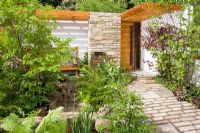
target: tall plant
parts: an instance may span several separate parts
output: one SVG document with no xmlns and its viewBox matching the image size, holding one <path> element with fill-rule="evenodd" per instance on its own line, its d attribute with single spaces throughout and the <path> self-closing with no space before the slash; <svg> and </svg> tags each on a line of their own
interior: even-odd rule
<svg viewBox="0 0 200 133">
<path fill-rule="evenodd" d="M 184 6 L 188 13 L 188 18 L 185 18 L 185 13 L 180 13 L 179 20 L 179 25 L 176 24 L 172 25 L 167 25 L 162 23 L 154 25 L 149 26 L 154 28 L 148 28 L 147 32 L 150 34 L 146 37 L 144 39 L 145 48 L 149 49 L 157 59 L 157 68 L 163 78 L 171 85 L 173 85 L 172 89 L 176 89 L 183 90 L 189 87 L 192 79 L 192 76 L 196 68 L 195 64 L 196 60 L 199 55 L 200 41 L 200 29 L 197 19 L 196 21 L 196 17 L 199 14 L 196 12 L 198 5 L 193 6 L 194 2 L 186 1 L 182 2 L 183 8 Z"/>
<path fill-rule="evenodd" d="M 59 69 L 63 60 L 70 60 L 70 48 L 68 44 L 71 40 L 69 39 L 62 41 L 58 38 L 52 36 L 52 30 L 56 27 L 56 23 L 54 21 L 50 21 L 50 19 L 44 19 L 45 15 L 41 18 L 36 17 L 36 11 L 39 9 L 46 10 L 35 0 L 0 0 L 0 26 L 2 30 L 0 33 L 0 77 L 0 104 L 1 102 L 0 111 L 0 115 L 4 116 L 9 114 L 11 112 L 19 112 L 22 108 L 23 112 L 28 112 L 40 105 L 46 100 L 46 94 L 56 88 L 56 82 L 60 75 Z"/>
</svg>

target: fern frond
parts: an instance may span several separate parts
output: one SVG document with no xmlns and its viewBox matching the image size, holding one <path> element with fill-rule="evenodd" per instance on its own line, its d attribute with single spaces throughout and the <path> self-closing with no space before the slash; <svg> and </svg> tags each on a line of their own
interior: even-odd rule
<svg viewBox="0 0 200 133">
<path fill-rule="evenodd" d="M 66 128 L 67 124 L 66 120 L 64 120 L 61 116 L 62 111 L 63 113 L 63 107 L 60 107 L 54 110 L 50 111 L 49 111 L 48 115 L 45 117 L 43 119 L 39 126 L 37 127 L 35 133 L 48 133 L 46 132 L 51 133 L 66 133 Z"/>
</svg>

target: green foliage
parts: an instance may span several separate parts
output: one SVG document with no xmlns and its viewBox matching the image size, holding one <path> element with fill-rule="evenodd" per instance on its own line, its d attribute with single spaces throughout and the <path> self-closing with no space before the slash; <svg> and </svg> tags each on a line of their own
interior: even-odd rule
<svg viewBox="0 0 200 133">
<path fill-rule="evenodd" d="M 195 96 L 199 98 L 200 98 L 200 86 L 196 87 L 192 87 L 187 91 L 190 97 L 191 96 Z"/>
<path fill-rule="evenodd" d="M 45 117 L 43 119 L 39 125 L 38 125 L 36 129 L 34 127 L 35 123 L 34 119 L 35 120 L 34 116 L 30 116 L 26 118 L 20 118 L 16 115 L 14 114 L 10 114 L 8 117 L 4 118 L 3 123 L 1 127 L 3 129 L 9 132 L 10 133 L 46 133 L 44 132 L 53 133 L 65 133 L 66 131 L 66 120 L 64 120 L 61 116 L 62 111 L 63 113 L 63 108 L 61 107 L 54 110 L 50 111 L 49 111 L 48 115 Z"/>
<path fill-rule="evenodd" d="M 148 50 L 152 52 L 157 59 L 157 70 L 160 72 L 162 80 L 161 81 L 170 89 L 174 91 L 177 90 L 181 90 L 184 94 L 187 91 L 189 95 L 198 96 L 198 89 L 194 89 L 193 85 L 191 84 L 193 75 L 197 67 L 195 63 L 197 58 L 199 57 L 200 41 L 200 26 L 199 20 L 200 2 L 198 1 L 188 0 L 184 1 L 180 0 L 168 0 L 162 1 L 162 0 L 157 2 L 164 4 L 175 3 L 181 4 L 182 7 L 188 11 L 187 15 L 191 17 L 189 18 L 185 18 L 185 14 L 181 13 L 178 17 L 180 21 L 180 26 L 174 25 L 175 26 L 164 25 L 161 23 L 154 22 L 150 27 L 154 27 L 148 30 L 150 36 L 145 39 L 146 45 Z M 198 88 L 196 82 L 196 87 L 194 88 Z M 192 21 L 190 18 L 193 18 Z"/>
<path fill-rule="evenodd" d="M 119 67 L 115 66 L 108 62 L 105 62 L 100 64 L 95 68 L 94 69 L 89 66 L 86 66 L 82 68 L 80 72 L 80 76 L 77 81 L 80 86 L 79 92 L 78 93 L 78 97 L 82 102 L 87 103 L 94 107 L 96 110 L 103 105 L 107 104 L 111 102 L 116 98 L 119 97 L 120 93 L 126 91 L 125 87 L 132 79 L 131 75 L 122 72 Z"/>
<path fill-rule="evenodd" d="M 70 59 L 70 50 L 69 43 L 72 39 L 69 39 L 62 41 L 52 35 L 52 30 L 56 27 L 56 23 L 52 20 L 46 19 L 42 19 L 37 17 L 35 12 L 40 9 L 47 10 L 47 8 L 40 5 L 37 1 L 33 0 L 0 0 L 0 26 L 3 30 L 3 32 L 0 32 L 0 49 L 1 53 L 0 62 L 0 84 L 1 88 L 0 91 L 0 104 L 1 102 L 0 110 L 0 116 L 7 116 L 11 112 L 20 114 L 19 109 L 26 113 L 30 112 L 43 103 L 47 100 L 46 96 L 48 92 L 55 90 L 56 86 L 57 79 L 61 78 L 60 71 L 59 69 L 62 61 Z M 44 18 L 49 14 L 44 14 Z M 54 45 L 56 49 L 52 46 Z"/>
<path fill-rule="evenodd" d="M 92 107 L 88 106 L 90 107 L 87 107 L 80 111 L 82 112 L 79 112 L 79 116 L 73 119 L 72 120 L 71 125 L 72 129 L 72 133 L 92 133 L 93 123 L 93 111 L 94 111 Z"/>
<path fill-rule="evenodd" d="M 12 112 L 8 117 L 4 118 L 3 123 L 1 127 L 2 128 L 5 130 L 10 132 L 11 133 L 29 133 L 33 132 L 32 125 L 33 127 L 34 121 L 34 117 L 28 117 L 24 119 L 20 119 L 16 114 L 12 114 Z"/>
<path fill-rule="evenodd" d="M 190 22 L 189 24 L 184 21 L 182 24 L 183 27 L 180 29 L 177 28 L 169 25 L 160 26 L 158 25 L 152 25 L 153 29 L 151 27 L 148 31 L 150 35 L 150 36 L 146 38 L 146 48 L 156 57 L 157 61 L 157 69 L 161 75 L 161 76 L 171 88 L 172 90 L 176 89 L 180 90 L 184 90 L 188 87 L 189 87 L 194 73 L 196 68 L 195 62 L 199 54 L 200 43 L 199 38 L 200 38 L 199 33 L 199 26 L 193 25 Z M 185 27 L 185 30 L 182 29 Z"/>
<path fill-rule="evenodd" d="M 87 11 L 105 12 L 121 12 L 125 10 L 125 5 L 119 2 L 117 2 L 110 0 L 85 0 L 81 1 L 76 5 L 78 10 Z"/>
<path fill-rule="evenodd" d="M 128 94 L 126 94 L 126 93 L 122 95 L 121 98 L 117 99 L 111 105 L 110 103 L 111 110 L 111 114 L 108 118 L 111 120 L 111 124 L 112 123 L 110 128 L 111 132 L 126 133 L 151 133 L 155 132 L 155 128 L 150 123 L 150 119 L 143 113 L 143 109 L 140 97 L 135 95 L 134 93 Z"/>
<path fill-rule="evenodd" d="M 85 66 L 86 65 L 88 65 L 88 52 L 85 52 L 84 57 L 83 59 L 79 59 L 79 65 L 81 68 Z"/>
<path fill-rule="evenodd" d="M 119 67 L 114 65 L 110 62 L 104 61 L 94 68 L 89 67 L 91 66 L 86 66 L 81 69 L 80 78 L 79 76 L 78 82 L 80 86 L 79 94 L 79 98 L 81 101 L 90 105 L 96 110 L 105 105 L 108 105 L 111 114 L 104 116 L 111 121 L 111 125 L 109 129 L 105 129 L 105 127 L 98 127 L 99 132 L 103 132 L 104 130 L 108 130 L 115 133 L 122 133 L 139 132 L 143 133 L 150 132 L 154 132 L 154 127 L 150 123 L 149 118 L 144 115 L 142 106 L 141 99 L 133 93 L 129 94 L 127 92 L 127 85 L 132 81 L 132 77 L 130 73 L 123 72 Z"/>
<path fill-rule="evenodd" d="M 60 6 L 61 5 L 63 1 L 61 0 L 37 0 L 44 5 L 50 5 L 54 7 Z"/>
</svg>

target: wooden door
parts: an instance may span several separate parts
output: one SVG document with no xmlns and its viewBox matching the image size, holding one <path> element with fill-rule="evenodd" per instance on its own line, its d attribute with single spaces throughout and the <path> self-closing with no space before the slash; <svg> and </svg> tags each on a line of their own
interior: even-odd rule
<svg viewBox="0 0 200 133">
<path fill-rule="evenodd" d="M 133 47 L 134 51 L 133 49 L 134 53 L 133 56 L 134 68 L 133 66 L 134 70 L 136 70 L 140 69 L 140 65 L 141 51 L 141 23 L 135 23 L 134 36 L 134 49 Z"/>
</svg>

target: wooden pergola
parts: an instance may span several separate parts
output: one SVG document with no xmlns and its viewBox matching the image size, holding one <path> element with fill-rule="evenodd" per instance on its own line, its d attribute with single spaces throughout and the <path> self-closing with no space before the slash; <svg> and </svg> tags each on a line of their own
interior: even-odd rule
<svg viewBox="0 0 200 133">
<path fill-rule="evenodd" d="M 49 10 L 51 11 L 38 10 L 37 12 L 36 10 L 36 15 L 41 18 L 53 18 L 57 20 L 89 20 L 90 16 L 90 13 L 89 12 L 79 11 L 73 11 L 57 10 Z"/>
<path fill-rule="evenodd" d="M 122 21 L 131 22 L 140 22 L 144 20 L 152 17 L 156 17 L 161 15 L 167 13 L 175 11 L 180 11 L 182 9 L 180 5 L 174 4 L 162 4 L 156 3 L 147 2 L 143 3 L 128 10 L 122 13 L 122 17 L 121 15 Z"/>
</svg>

